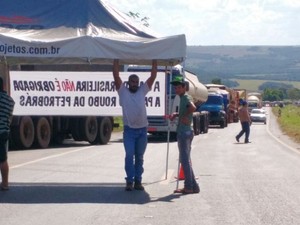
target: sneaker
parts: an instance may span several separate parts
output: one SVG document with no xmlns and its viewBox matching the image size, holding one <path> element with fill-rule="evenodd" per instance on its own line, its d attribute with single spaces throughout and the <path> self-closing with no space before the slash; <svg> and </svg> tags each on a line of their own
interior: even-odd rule
<svg viewBox="0 0 300 225">
<path fill-rule="evenodd" d="M 250 143 L 252 142 L 249 141 L 245 141 L 245 144 Z"/>
<path fill-rule="evenodd" d="M 141 182 L 135 182 L 134 187 L 134 189 L 142 191 L 144 191 L 144 187 Z"/>
<path fill-rule="evenodd" d="M 239 141 L 239 139 L 237 135 L 235 138 L 238 143 Z"/>
<path fill-rule="evenodd" d="M 131 182 L 126 182 L 125 192 L 126 191 L 133 191 L 133 183 Z"/>
</svg>

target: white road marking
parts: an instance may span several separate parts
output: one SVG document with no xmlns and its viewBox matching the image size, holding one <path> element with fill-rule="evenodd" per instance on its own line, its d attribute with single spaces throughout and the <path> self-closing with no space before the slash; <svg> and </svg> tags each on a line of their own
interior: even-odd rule
<svg viewBox="0 0 300 225">
<path fill-rule="evenodd" d="M 33 164 L 37 162 L 43 161 L 49 159 L 58 157 L 63 156 L 68 154 L 77 152 L 85 150 L 89 148 L 95 147 L 93 146 L 87 146 L 89 147 L 80 148 L 76 150 L 73 150 L 66 152 L 54 155 L 53 155 L 46 157 L 34 160 L 28 162 L 13 166 L 10 167 L 10 169 L 13 169 L 21 167 L 28 165 Z"/>
</svg>

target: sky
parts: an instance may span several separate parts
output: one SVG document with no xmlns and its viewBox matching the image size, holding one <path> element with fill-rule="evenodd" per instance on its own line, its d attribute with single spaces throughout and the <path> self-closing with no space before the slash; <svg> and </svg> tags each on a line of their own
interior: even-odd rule
<svg viewBox="0 0 300 225">
<path fill-rule="evenodd" d="M 141 18 L 148 17 L 149 28 L 156 32 L 158 37 L 185 34 L 188 46 L 197 45 L 195 46 L 228 45 L 275 45 L 281 46 L 300 45 L 300 0 L 109 0 L 110 4 L 120 11 L 126 13 L 130 12 L 139 13 Z"/>
</svg>

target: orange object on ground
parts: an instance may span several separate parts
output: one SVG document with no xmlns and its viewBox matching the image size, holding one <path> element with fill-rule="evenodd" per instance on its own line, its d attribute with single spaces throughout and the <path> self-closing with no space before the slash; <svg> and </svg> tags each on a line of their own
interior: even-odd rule
<svg viewBox="0 0 300 225">
<path fill-rule="evenodd" d="M 178 175 L 177 179 L 181 180 L 185 180 L 185 177 L 182 165 L 180 164 L 179 174 Z"/>
</svg>

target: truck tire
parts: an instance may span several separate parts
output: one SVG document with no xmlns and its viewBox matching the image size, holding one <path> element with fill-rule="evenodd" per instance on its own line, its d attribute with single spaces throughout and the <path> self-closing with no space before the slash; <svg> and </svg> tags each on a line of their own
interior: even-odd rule
<svg viewBox="0 0 300 225">
<path fill-rule="evenodd" d="M 224 127 L 228 127 L 228 120 L 226 118 L 224 122 Z"/>
<path fill-rule="evenodd" d="M 200 133 L 206 133 L 208 132 L 209 122 L 208 113 L 203 113 L 205 112 L 201 113 L 200 118 Z"/>
<path fill-rule="evenodd" d="M 98 122 L 96 117 L 92 116 L 87 116 L 89 117 L 82 118 L 81 122 L 81 126 L 80 126 L 83 132 L 84 140 L 89 142 L 90 143 L 94 143 L 95 139 L 96 140 L 98 132 Z"/>
<path fill-rule="evenodd" d="M 35 143 L 38 147 L 42 148 L 46 148 L 49 146 L 51 139 L 51 128 L 48 119 L 44 117 L 39 117 L 35 122 Z"/>
<path fill-rule="evenodd" d="M 203 114 L 201 114 L 200 119 L 200 133 L 204 133 L 205 131 L 205 123 L 206 123 L 205 119 L 205 115 Z"/>
<path fill-rule="evenodd" d="M 104 118 L 100 118 L 99 123 L 99 128 L 98 133 L 99 143 L 103 145 L 108 143 L 111 137 L 112 129 L 113 128 L 112 123 L 109 117 L 102 117 Z"/>
<path fill-rule="evenodd" d="M 209 127 L 209 118 L 207 113 L 205 116 L 204 114 L 204 129 L 203 133 L 208 133 Z"/>
<path fill-rule="evenodd" d="M 31 148 L 34 141 L 34 125 L 32 120 L 31 117 L 27 116 L 25 116 L 20 118 L 18 126 L 16 126 L 12 127 L 11 133 L 12 141 L 17 149 L 26 149 Z"/>
<path fill-rule="evenodd" d="M 200 114 L 198 113 L 194 113 L 193 116 L 193 125 L 194 135 L 199 135 L 201 131 L 200 130 Z"/>
</svg>

